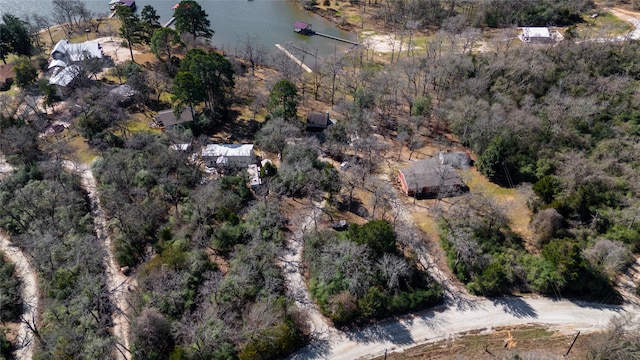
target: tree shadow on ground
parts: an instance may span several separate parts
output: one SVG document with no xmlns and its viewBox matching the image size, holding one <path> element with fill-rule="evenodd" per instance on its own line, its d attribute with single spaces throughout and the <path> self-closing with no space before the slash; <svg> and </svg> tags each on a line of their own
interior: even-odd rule
<svg viewBox="0 0 640 360">
<path fill-rule="evenodd" d="M 518 318 L 532 318 L 534 319 L 538 317 L 537 312 L 527 303 L 521 298 L 517 297 L 513 297 L 509 296 L 510 297 L 488 298 L 493 304 L 497 306 L 501 306 L 505 312 L 509 314 Z"/>
<path fill-rule="evenodd" d="M 624 312 L 625 310 L 622 302 L 618 303 L 606 303 L 605 301 L 597 302 L 592 301 L 583 299 L 567 298 L 567 300 L 576 305 L 582 308 L 588 308 L 600 310 L 608 310 L 616 312 Z"/>
<path fill-rule="evenodd" d="M 220 124 L 219 129 L 218 127 L 219 132 L 223 132 L 228 134 L 227 141 L 232 143 L 239 142 L 252 143 L 256 132 L 261 128 L 261 123 L 253 119 L 241 119 L 238 111 L 231 109 L 228 115 L 228 120 Z"/>
<path fill-rule="evenodd" d="M 364 344 L 377 342 L 386 341 L 396 345 L 408 345 L 413 343 L 414 341 L 411 334 L 406 325 L 396 319 L 383 321 L 377 324 L 371 325 L 365 327 L 353 329 L 345 333 L 345 335 L 349 340 Z"/>
<path fill-rule="evenodd" d="M 297 360 L 320 359 L 326 359 L 330 358 L 331 348 L 331 344 L 330 339 L 324 339 L 314 338 L 308 345 L 297 352 L 293 354 L 288 357 L 289 360 Z"/>
</svg>

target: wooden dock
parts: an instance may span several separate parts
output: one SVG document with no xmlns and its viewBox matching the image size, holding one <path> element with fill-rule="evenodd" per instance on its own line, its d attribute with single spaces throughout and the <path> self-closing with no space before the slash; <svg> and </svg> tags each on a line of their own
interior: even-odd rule
<svg viewBox="0 0 640 360">
<path fill-rule="evenodd" d="M 175 17 L 172 17 L 168 22 L 163 25 L 163 27 L 168 27 L 172 25 L 175 20 Z"/>
<path fill-rule="evenodd" d="M 341 38 L 326 34 L 318 32 L 314 32 L 315 35 L 317 35 L 335 40 L 343 42 L 348 43 L 355 45 L 359 45 L 359 43 L 346 39 Z"/>
<path fill-rule="evenodd" d="M 275 47 L 282 51 L 290 58 L 300 66 L 308 73 L 312 73 L 312 69 L 310 68 L 300 60 L 279 44 L 275 44 Z"/>
</svg>

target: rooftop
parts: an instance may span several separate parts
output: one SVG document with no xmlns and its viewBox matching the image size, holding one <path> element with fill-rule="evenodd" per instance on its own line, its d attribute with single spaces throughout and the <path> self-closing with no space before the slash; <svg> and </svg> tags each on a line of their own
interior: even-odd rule
<svg viewBox="0 0 640 360">
<path fill-rule="evenodd" d="M 540 38 L 551 38 L 551 35 L 548 27 L 523 27 L 523 36 L 531 38 L 531 37 Z"/>
<path fill-rule="evenodd" d="M 64 68 L 49 79 L 49 84 L 54 85 L 62 86 L 66 86 L 81 72 L 81 68 L 76 65 L 72 65 Z"/>
<path fill-rule="evenodd" d="M 458 185 L 464 184 L 454 169 L 452 165 L 443 165 L 437 157 L 432 157 L 426 159 L 415 161 L 412 164 L 410 168 L 400 170 L 404 176 L 406 183 L 409 188 L 423 188 Z"/>
<path fill-rule="evenodd" d="M 209 144 L 203 150 L 202 148 L 201 156 L 206 157 L 218 157 L 222 156 L 229 157 L 248 157 L 253 156 L 253 144 Z"/>
<path fill-rule="evenodd" d="M 187 122 L 194 120 L 193 119 L 190 107 L 186 107 L 182 112 L 179 118 L 175 116 L 174 110 L 170 109 L 159 111 L 155 119 L 160 123 L 162 123 L 162 126 L 169 127 L 174 125 L 181 124 Z"/>
<path fill-rule="evenodd" d="M 102 58 L 103 56 L 99 43 L 95 41 L 89 41 L 81 43 L 70 43 L 68 39 L 63 39 L 56 44 L 50 54 L 55 59 L 57 58 L 56 53 L 61 54 L 69 59 L 67 60 L 74 62 L 81 61 L 88 57 Z"/>
</svg>

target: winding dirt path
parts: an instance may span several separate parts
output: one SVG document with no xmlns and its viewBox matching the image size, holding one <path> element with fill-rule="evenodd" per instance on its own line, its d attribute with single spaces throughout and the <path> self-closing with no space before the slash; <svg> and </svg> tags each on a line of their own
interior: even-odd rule
<svg viewBox="0 0 640 360">
<path fill-rule="evenodd" d="M 79 172 L 82 184 L 88 194 L 91 205 L 91 210 L 94 220 L 94 226 L 97 238 L 103 242 L 108 255 L 104 260 L 106 269 L 107 281 L 111 298 L 113 303 L 116 307 L 116 311 L 113 315 L 113 334 L 116 339 L 117 345 L 117 353 L 116 358 L 120 360 L 128 360 L 131 358 L 129 341 L 130 329 L 129 315 L 132 309 L 128 299 L 131 288 L 135 288 L 137 284 L 133 278 L 125 276 L 120 270 L 115 258 L 113 251 L 113 243 L 107 229 L 107 219 L 103 208 L 101 207 L 95 179 L 89 166 L 84 164 L 75 164 L 68 162 L 64 165 L 70 167 Z"/>
<path fill-rule="evenodd" d="M 16 342 L 18 348 L 15 352 L 15 356 L 17 360 L 28 360 L 32 359 L 34 350 L 34 335 L 29 326 L 35 327 L 35 322 L 38 315 L 40 295 L 38 286 L 37 271 L 33 265 L 30 257 L 18 247 L 11 243 L 9 236 L 0 231 L 0 252 L 4 253 L 11 262 L 15 264 L 15 270 L 18 277 L 21 281 L 21 296 L 26 311 L 22 314 Z M 0 154 L 0 179 L 12 172 L 13 168 L 10 164 L 6 162 L 4 155 Z"/>
<path fill-rule="evenodd" d="M 19 248 L 12 244 L 8 236 L 0 231 L 0 252 L 5 253 L 11 262 L 15 264 L 15 270 L 22 283 L 21 285 L 22 299 L 25 305 L 25 311 L 21 318 L 21 322 L 18 330 L 18 334 L 16 343 L 18 348 L 15 352 L 16 359 L 21 360 L 30 360 L 33 356 L 33 351 L 34 337 L 33 333 L 29 328 L 29 324 L 33 325 L 38 314 L 39 302 L 39 292 L 36 268 L 32 264 L 30 258 Z"/>
<path fill-rule="evenodd" d="M 302 263 L 303 264 L 302 254 L 304 245 L 304 236 L 306 231 L 312 226 L 324 207 L 324 202 L 321 204 L 316 204 L 310 209 L 304 213 L 299 215 L 302 217 L 293 222 L 292 236 L 287 238 L 285 244 L 285 253 L 281 263 L 287 288 L 287 295 L 294 299 L 296 306 L 307 315 L 312 338 L 316 340 L 326 339 L 339 332 L 326 319 L 322 314 L 318 307 L 312 299 L 304 279 Z"/>
<path fill-rule="evenodd" d="M 605 8 L 606 11 L 608 11 L 617 17 L 631 24 L 633 28 L 630 32 L 624 35 L 613 37 L 613 40 L 618 41 L 623 41 L 631 39 L 635 40 L 640 39 L 640 13 L 635 12 L 618 8 Z"/>
</svg>

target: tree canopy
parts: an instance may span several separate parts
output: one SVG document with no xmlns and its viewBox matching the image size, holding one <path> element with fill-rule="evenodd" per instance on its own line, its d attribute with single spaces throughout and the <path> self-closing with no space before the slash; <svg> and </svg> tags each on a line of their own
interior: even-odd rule
<svg viewBox="0 0 640 360">
<path fill-rule="evenodd" d="M 6 58 L 9 53 L 13 53 L 20 55 L 31 56 L 33 48 L 31 42 L 28 29 L 25 22 L 12 14 L 6 13 L 2 16 L 2 22 L 0 25 L 0 57 L 6 65 Z"/>
<path fill-rule="evenodd" d="M 200 49 L 191 49 L 186 55 L 180 65 L 180 69 L 174 84 L 174 96 L 178 103 L 193 105 L 203 101 L 209 118 L 213 119 L 218 118 L 228 110 L 233 89 L 235 85 L 233 77 L 234 71 L 230 61 L 221 54 L 215 51 L 211 51 L 207 53 Z"/>
<path fill-rule="evenodd" d="M 207 13 L 201 8 L 200 4 L 192 0 L 183 0 L 178 5 L 174 12 L 176 30 L 181 33 L 187 33 L 192 34 L 194 42 L 197 37 L 203 37 L 209 39 L 214 35 L 214 31 L 210 28 L 211 26 Z"/>
<path fill-rule="evenodd" d="M 145 40 L 144 25 L 141 21 L 139 16 L 133 12 L 133 11 L 130 7 L 122 5 L 118 5 L 116 11 L 117 16 L 121 20 L 122 24 L 120 28 L 120 34 L 127 42 L 128 47 L 130 51 L 131 59 L 134 63 L 135 62 L 133 54 L 132 46 Z"/>
<path fill-rule="evenodd" d="M 297 114 L 298 92 L 295 84 L 290 81 L 285 79 L 282 79 L 275 83 L 270 92 L 268 106 L 269 110 L 273 115 L 275 117 L 282 117 L 286 120 L 295 118 Z"/>
</svg>

